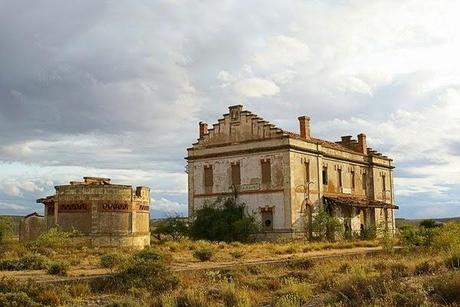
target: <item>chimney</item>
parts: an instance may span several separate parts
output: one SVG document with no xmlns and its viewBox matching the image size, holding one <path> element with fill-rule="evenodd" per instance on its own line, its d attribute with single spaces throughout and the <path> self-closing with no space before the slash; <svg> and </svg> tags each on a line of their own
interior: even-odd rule
<svg viewBox="0 0 460 307">
<path fill-rule="evenodd" d="M 208 124 L 204 122 L 199 122 L 199 137 L 200 139 L 204 137 L 204 135 L 208 134 Z"/>
<path fill-rule="evenodd" d="M 341 136 L 341 141 L 342 145 L 346 146 L 346 147 L 350 145 L 352 136 Z"/>
<path fill-rule="evenodd" d="M 357 136 L 358 138 L 358 151 L 366 155 L 367 155 L 367 150 L 366 135 L 362 133 Z"/>
<path fill-rule="evenodd" d="M 301 138 L 308 139 L 310 138 L 310 117 L 306 116 L 302 116 L 298 118 L 299 122 L 300 130 L 300 134 Z"/>
</svg>

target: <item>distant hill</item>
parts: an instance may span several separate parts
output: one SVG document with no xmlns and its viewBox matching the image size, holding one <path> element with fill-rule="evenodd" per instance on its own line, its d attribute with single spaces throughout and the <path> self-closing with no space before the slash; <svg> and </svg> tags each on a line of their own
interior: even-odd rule
<svg viewBox="0 0 460 307">
<path fill-rule="evenodd" d="M 396 227 L 400 228 L 401 227 L 407 225 L 419 226 L 417 225 L 421 224 L 419 223 L 425 220 L 433 220 L 437 222 L 443 223 L 455 221 L 460 221 L 460 217 L 453 217 L 451 218 L 437 218 L 429 219 L 431 218 L 423 219 L 410 219 L 400 218 L 396 218 Z"/>
</svg>

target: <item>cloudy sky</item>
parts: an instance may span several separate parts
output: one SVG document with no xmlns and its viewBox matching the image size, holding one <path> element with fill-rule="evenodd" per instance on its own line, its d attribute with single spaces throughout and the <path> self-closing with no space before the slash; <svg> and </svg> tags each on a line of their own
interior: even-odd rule
<svg viewBox="0 0 460 307">
<path fill-rule="evenodd" d="M 285 129 L 297 131 L 297 116 L 306 114 L 312 118 L 312 135 L 330 140 L 338 140 L 341 135 L 367 133 L 369 146 L 393 157 L 397 166 L 395 184 L 400 217 L 431 217 L 460 216 L 460 26 L 458 1 L 401 0 L 249 1 L 176 0 L 140 1 L 40 1 L 0 0 L 0 214 L 24 214 L 43 209 L 34 199 L 53 193 L 53 186 L 86 176 L 107 176 L 120 183 L 151 186 L 153 191 L 153 213 L 155 217 L 186 212 L 186 185 L 185 162 L 186 148 L 196 141 L 198 120 L 214 123 L 232 104 L 239 104 Z"/>
</svg>

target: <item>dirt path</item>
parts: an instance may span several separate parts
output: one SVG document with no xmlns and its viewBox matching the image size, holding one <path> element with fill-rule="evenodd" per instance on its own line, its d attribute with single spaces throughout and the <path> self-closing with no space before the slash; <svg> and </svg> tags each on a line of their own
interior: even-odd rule
<svg viewBox="0 0 460 307">
<path fill-rule="evenodd" d="M 303 258 L 320 259 L 367 254 L 374 254 L 382 251 L 382 247 L 358 247 L 356 248 L 313 251 L 302 253 L 280 255 L 270 258 L 232 261 L 222 262 L 199 262 L 177 263 L 171 264 L 172 271 L 181 272 L 199 270 L 206 270 L 230 268 L 242 266 L 283 263 L 293 259 Z M 112 274 L 110 270 L 99 268 L 79 268 L 68 271 L 68 276 L 62 277 L 47 274 L 45 270 L 25 271 L 0 271 L 0 278 L 12 279 L 18 281 L 25 281 L 30 280 L 43 283 L 75 282 L 108 277 Z"/>
</svg>

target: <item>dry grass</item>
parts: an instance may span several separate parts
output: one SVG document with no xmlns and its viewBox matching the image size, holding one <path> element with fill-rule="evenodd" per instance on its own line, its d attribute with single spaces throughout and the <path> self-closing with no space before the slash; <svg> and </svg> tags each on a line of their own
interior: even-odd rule
<svg viewBox="0 0 460 307">
<path fill-rule="evenodd" d="M 301 241 L 270 243 L 262 242 L 246 244 L 236 243 L 212 243 L 204 241 L 183 240 L 153 245 L 152 249 L 142 253 L 146 257 L 157 253 L 168 265 L 201 265 L 200 260 L 193 257 L 197 251 L 210 249 L 214 251 L 210 262 L 235 262 L 266 259 L 291 259 L 283 264 L 261 264 L 223 269 L 184 271 L 177 273 L 178 287 L 157 289 L 154 296 L 142 279 L 136 280 L 135 287 L 122 291 L 82 283 L 63 287 L 14 286 L 7 284 L 10 289 L 0 293 L 0 299 L 33 300 L 42 304 L 81 304 L 96 305 L 100 303 L 128 306 L 283 306 L 315 305 L 346 306 L 424 306 L 450 304 L 459 306 L 460 271 L 457 264 L 458 253 L 454 251 L 407 250 L 397 254 L 350 256 L 311 260 L 306 258 L 310 252 L 327 249 L 346 249 L 357 247 L 377 246 L 378 241 L 364 242 L 313 243 Z M 101 268 L 101 258 L 110 262 L 104 264 L 117 272 L 124 268 L 123 260 L 118 265 L 117 259 L 133 259 L 135 251 L 127 250 L 74 248 L 42 251 L 51 262 L 67 260 L 74 267 Z M 14 245 L 11 250 L 3 252 L 0 257 L 19 258 L 31 251 Z"/>
</svg>

